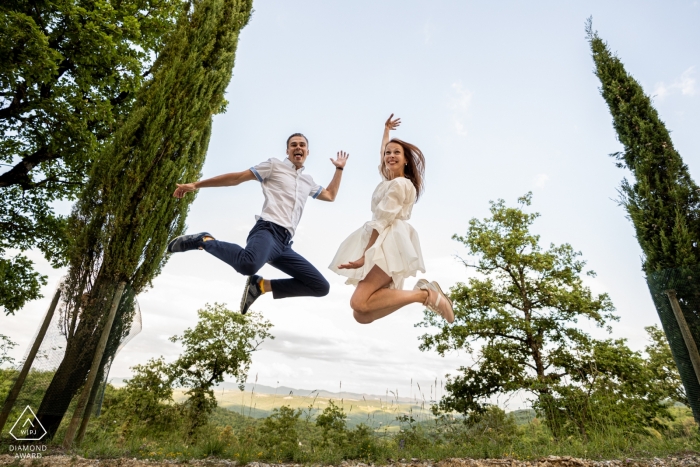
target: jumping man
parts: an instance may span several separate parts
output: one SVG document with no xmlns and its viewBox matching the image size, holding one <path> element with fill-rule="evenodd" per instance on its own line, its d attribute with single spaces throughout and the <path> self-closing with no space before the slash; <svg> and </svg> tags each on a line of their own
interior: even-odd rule
<svg viewBox="0 0 700 467">
<path fill-rule="evenodd" d="M 168 245 L 168 251 L 172 253 L 202 249 L 230 265 L 239 273 L 248 276 L 242 297 L 240 310 L 244 315 L 256 299 L 264 293 L 271 292 L 274 299 L 304 296 L 322 297 L 328 294 L 329 284 L 320 272 L 304 258 L 293 250 L 290 243 L 303 212 L 307 197 L 334 202 L 339 189 L 343 169 L 349 155 L 342 151 L 338 152 L 336 159 L 330 159 L 336 169 L 330 184 L 325 188 L 315 183 L 310 175 L 303 174 L 305 161 L 309 153 L 307 138 L 299 132 L 288 137 L 286 151 L 287 157 L 282 161 L 273 157 L 245 171 L 225 174 L 192 183 L 178 184 L 173 196 L 179 198 L 200 188 L 234 186 L 247 181 L 257 180 L 261 183 L 265 199 L 261 214 L 256 216 L 257 222 L 249 233 L 245 247 L 217 240 L 207 232 L 176 237 Z M 265 279 L 255 274 L 266 263 L 289 275 L 289 279 Z"/>
</svg>

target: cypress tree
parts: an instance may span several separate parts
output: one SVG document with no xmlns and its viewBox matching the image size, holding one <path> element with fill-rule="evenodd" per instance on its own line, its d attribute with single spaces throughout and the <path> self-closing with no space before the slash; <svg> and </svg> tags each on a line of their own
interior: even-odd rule
<svg viewBox="0 0 700 467">
<path fill-rule="evenodd" d="M 620 59 L 611 53 L 604 41 L 593 30 L 589 19 L 587 30 L 596 68 L 595 73 L 601 82 L 601 93 L 608 105 L 613 118 L 613 125 L 625 150 L 612 155 L 617 159 L 617 167 L 630 169 L 636 178 L 633 183 L 623 179 L 621 190 L 623 203 L 635 228 L 636 236 L 644 254 L 643 270 L 648 274 L 668 268 L 691 267 L 700 264 L 700 254 L 697 247 L 700 230 L 700 196 L 697 185 L 692 181 L 687 167 L 674 147 L 667 129 L 641 87 L 633 77 L 627 73 Z"/>
<path fill-rule="evenodd" d="M 73 241 L 69 254 L 69 270 L 65 288 L 68 299 L 63 311 L 65 331 L 68 340 L 65 355 L 43 399 L 37 415 L 50 435 L 54 435 L 73 397 L 85 381 L 110 301 L 119 282 L 126 281 L 133 295 L 140 293 L 161 270 L 165 262 L 166 245 L 169 239 L 183 232 L 186 214 L 193 197 L 178 200 L 172 196 L 175 181 L 197 179 L 203 165 L 211 131 L 212 115 L 225 111 L 224 92 L 231 78 L 239 32 L 248 22 L 252 8 L 252 0 L 193 0 L 181 15 L 174 33 L 169 37 L 153 68 L 153 79 L 139 91 L 134 109 L 92 167 L 89 179 L 72 212 L 70 223 Z M 130 307 L 121 305 L 117 321 L 122 320 L 120 329 L 128 329 L 123 322 Z M 122 336 L 111 336 L 109 340 L 116 341 Z"/>
<path fill-rule="evenodd" d="M 664 329 L 696 419 L 700 422 L 700 384 L 691 364 L 687 347 L 682 337 L 664 290 L 677 288 L 679 300 L 692 335 L 696 343 L 700 342 L 700 317 L 690 309 L 700 305 L 700 254 L 698 247 L 700 236 L 700 193 L 680 155 L 673 146 L 669 133 L 642 87 L 625 69 L 619 58 L 611 53 L 607 45 L 592 28 L 592 22 L 589 17 L 586 29 L 595 65 L 595 73 L 601 83 L 601 93 L 609 107 L 618 139 L 623 145 L 623 151 L 612 154 L 618 167 L 629 169 L 634 176 L 633 182 L 623 179 L 620 190 L 621 200 L 634 227 L 637 239 L 644 255 L 642 266 Z"/>
</svg>

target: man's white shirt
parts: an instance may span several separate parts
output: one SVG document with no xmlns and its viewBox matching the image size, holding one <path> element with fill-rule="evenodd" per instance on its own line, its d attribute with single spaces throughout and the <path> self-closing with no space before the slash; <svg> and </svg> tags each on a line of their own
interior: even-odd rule
<svg viewBox="0 0 700 467">
<path fill-rule="evenodd" d="M 287 229 L 293 236 L 303 213 L 304 206 L 308 197 L 317 198 L 324 188 L 315 183 L 311 176 L 303 174 L 304 166 L 297 170 L 292 162 L 287 158 L 281 161 L 275 158 L 271 158 L 249 169 L 261 183 L 265 200 L 261 214 L 255 218 L 275 223 Z"/>
</svg>

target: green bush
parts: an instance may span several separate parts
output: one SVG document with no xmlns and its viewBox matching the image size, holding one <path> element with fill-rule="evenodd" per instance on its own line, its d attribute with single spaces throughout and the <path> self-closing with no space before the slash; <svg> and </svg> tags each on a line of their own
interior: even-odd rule
<svg viewBox="0 0 700 467">
<path fill-rule="evenodd" d="M 339 407 L 330 399 L 329 404 L 316 419 L 316 426 L 322 429 L 322 446 L 327 447 L 334 447 L 342 449 L 347 445 L 348 441 L 347 420 L 347 416 L 342 408 Z"/>
<path fill-rule="evenodd" d="M 381 459 L 381 446 L 372 428 L 364 424 L 360 424 L 352 430 L 348 432 L 348 444 L 343 457 L 347 459 L 356 459 L 370 461 L 376 461 Z"/>
<path fill-rule="evenodd" d="M 258 443 L 264 450 L 267 457 L 278 462 L 290 461 L 294 460 L 299 447 L 300 442 L 297 427 L 302 412 L 301 409 L 294 410 L 288 406 L 283 406 L 278 409 L 274 409 L 273 414 L 263 420 L 262 424 L 258 429 Z"/>
</svg>

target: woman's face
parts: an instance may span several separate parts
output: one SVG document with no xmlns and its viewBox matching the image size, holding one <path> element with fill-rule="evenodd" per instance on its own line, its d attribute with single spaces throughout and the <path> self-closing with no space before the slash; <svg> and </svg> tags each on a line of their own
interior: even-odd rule
<svg viewBox="0 0 700 467">
<path fill-rule="evenodd" d="M 403 147 L 396 143 L 391 142 L 386 145 L 383 159 L 385 167 L 387 168 L 388 172 L 392 173 L 394 177 L 403 176 L 405 167 L 407 162 L 404 153 Z"/>
</svg>

